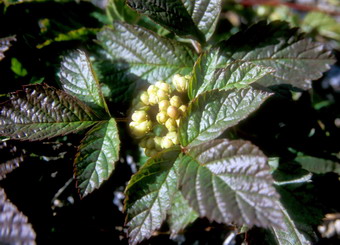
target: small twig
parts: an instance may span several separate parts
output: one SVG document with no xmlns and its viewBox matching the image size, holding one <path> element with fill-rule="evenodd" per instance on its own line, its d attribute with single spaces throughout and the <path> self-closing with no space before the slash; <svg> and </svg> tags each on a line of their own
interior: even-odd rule
<svg viewBox="0 0 340 245">
<path fill-rule="evenodd" d="M 290 8 L 301 11 L 305 12 L 314 11 L 323 12 L 335 16 L 340 15 L 340 12 L 338 11 L 331 11 L 323 9 L 321 9 L 314 5 L 308 5 L 293 3 L 285 2 L 278 0 L 241 0 L 240 3 L 241 4 L 244 6 L 264 5 L 271 6 L 275 6 L 284 5 Z"/>
</svg>

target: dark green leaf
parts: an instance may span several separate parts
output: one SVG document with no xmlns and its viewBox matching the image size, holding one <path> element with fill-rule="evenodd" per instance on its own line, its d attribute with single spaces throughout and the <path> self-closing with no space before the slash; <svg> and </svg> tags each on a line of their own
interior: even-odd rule
<svg viewBox="0 0 340 245">
<path fill-rule="evenodd" d="M 32 245 L 36 244 L 35 241 L 36 235 L 31 225 L 28 221 L 27 217 L 20 212 L 15 205 L 14 205 L 8 200 L 4 191 L 1 187 L 0 189 L 0 244 L 19 244 Z"/>
<path fill-rule="evenodd" d="M 323 72 L 329 69 L 330 65 L 335 62 L 330 52 L 326 50 L 322 44 L 314 42 L 310 38 L 305 38 L 295 29 L 290 29 L 286 23 L 277 21 L 269 24 L 265 22 L 259 22 L 248 29 L 240 32 L 233 36 L 228 40 L 219 44 L 223 50 L 223 54 L 230 63 L 228 64 L 250 62 L 256 65 L 272 68 L 276 71 L 267 76 L 263 77 L 260 81 L 261 85 L 269 86 L 284 83 L 289 84 L 301 88 L 311 88 L 310 81 L 320 78 Z"/>
<path fill-rule="evenodd" d="M 12 40 L 13 41 L 16 41 L 16 38 L 13 36 L 10 37 L 0 38 L 0 61 L 5 57 L 4 54 L 4 52 L 8 50 L 11 45 Z"/>
<path fill-rule="evenodd" d="M 173 236 L 180 232 L 182 230 L 191 223 L 195 221 L 198 217 L 198 215 L 189 205 L 187 200 L 185 200 L 181 192 L 178 191 L 174 196 L 172 202 L 171 208 L 169 211 L 169 218 L 168 220 L 171 232 L 171 236 Z"/>
<path fill-rule="evenodd" d="M 46 85 L 33 85 L 26 87 L 21 91 L 12 94 L 10 100 L 1 105 L 0 120 L 0 135 L 8 136 L 14 139 L 29 140 L 40 140 L 66 134 L 84 129 L 96 123 L 98 119 L 90 108 L 72 96 L 62 91 Z"/>
<path fill-rule="evenodd" d="M 168 150 L 161 153 L 152 158 L 134 175 L 132 177 L 126 189 L 126 194 L 125 207 L 127 211 L 127 223 L 130 240 L 130 244 L 134 245 L 145 239 L 149 238 L 155 230 L 159 229 L 166 217 L 167 211 L 171 208 L 172 199 L 177 190 L 177 175 L 175 170 L 176 162 L 179 152 L 178 148 L 174 150 Z"/>
<path fill-rule="evenodd" d="M 190 99 L 192 99 L 203 92 L 215 89 L 221 89 L 242 88 L 258 80 L 268 74 L 275 71 L 271 68 L 258 65 L 248 62 L 235 62 L 224 55 L 220 48 L 215 48 L 202 55 L 195 64 L 193 72 L 193 76 L 188 93 Z"/>
<path fill-rule="evenodd" d="M 179 129 L 179 134 L 181 145 L 185 146 L 190 145 L 196 145 L 218 137 L 226 128 L 233 126 L 246 117 L 260 106 L 271 94 L 267 92 L 252 89 L 251 87 L 246 89 L 221 91 L 215 90 L 201 94 L 189 103 L 188 112 L 184 118 L 181 121 Z"/>
<path fill-rule="evenodd" d="M 304 169 L 313 173 L 320 174 L 324 174 L 329 172 L 333 172 L 339 174 L 340 176 L 340 163 L 334 162 L 330 160 L 308 156 L 300 156 L 295 159 L 302 167 Z"/>
<path fill-rule="evenodd" d="M 92 192 L 96 189 L 99 188 L 102 183 L 109 178 L 115 167 L 115 163 L 119 158 L 119 153 L 120 143 L 117 126 L 115 121 L 113 118 L 108 121 L 104 121 L 97 124 L 89 131 L 87 133 L 85 137 L 82 141 L 75 159 L 75 176 L 77 180 L 77 185 L 81 195 L 84 196 Z"/>
<path fill-rule="evenodd" d="M 179 184 L 184 196 L 189 202 L 190 206 L 202 217 L 207 217 L 210 221 L 222 222 L 228 224 L 232 222 L 238 225 L 245 225 L 249 226 L 256 225 L 262 227 L 276 226 L 280 227 L 283 217 L 278 202 L 279 196 L 273 185 L 273 181 L 265 155 L 255 146 L 249 142 L 240 140 L 230 141 L 222 139 L 208 142 L 195 147 L 190 148 L 186 155 L 183 155 L 180 160 L 179 171 Z"/>
<path fill-rule="evenodd" d="M 63 89 L 68 93 L 76 97 L 96 111 L 106 111 L 107 115 L 109 112 L 103 96 L 101 92 L 100 86 L 90 61 L 84 51 L 79 50 L 69 54 L 68 56 L 64 57 L 63 61 L 61 64 L 60 76 L 60 80 L 62 84 Z"/>
<path fill-rule="evenodd" d="M 142 78 L 151 83 L 154 83 L 159 80 L 163 80 L 170 81 L 172 76 L 177 73 L 183 74 L 184 75 L 190 73 L 196 58 L 192 51 L 178 42 L 160 37 L 152 32 L 140 27 L 122 23 L 115 22 L 112 29 L 106 28 L 98 34 L 97 38 L 103 49 L 104 55 L 110 60 L 124 62 L 126 67 L 129 68 L 129 72 Z"/>
<path fill-rule="evenodd" d="M 183 36 L 197 39 L 199 41 L 204 42 L 204 36 L 198 29 L 193 20 L 184 6 L 181 0 L 127 0 L 127 4 L 131 7 L 135 9 L 139 12 L 146 15 L 159 24 L 181 36 Z M 197 19 L 201 16 L 197 14 Z M 216 19 L 214 17 L 213 21 Z"/>
</svg>

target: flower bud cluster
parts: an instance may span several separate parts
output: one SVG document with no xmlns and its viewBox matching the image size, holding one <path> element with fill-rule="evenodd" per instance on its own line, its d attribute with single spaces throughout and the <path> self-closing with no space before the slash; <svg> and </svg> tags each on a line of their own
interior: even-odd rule
<svg viewBox="0 0 340 245">
<path fill-rule="evenodd" d="M 137 138 L 140 139 L 140 146 L 145 149 L 145 154 L 148 156 L 153 156 L 158 152 L 179 144 L 178 134 L 177 131 L 181 118 L 187 110 L 187 106 L 183 102 L 182 98 L 185 97 L 187 90 L 190 77 L 177 74 L 172 78 L 173 87 L 175 88 L 172 92 L 171 85 L 162 81 L 158 81 L 154 85 L 150 85 L 147 90 L 141 93 L 134 111 L 131 116 L 132 120 L 130 124 L 131 133 Z"/>
</svg>

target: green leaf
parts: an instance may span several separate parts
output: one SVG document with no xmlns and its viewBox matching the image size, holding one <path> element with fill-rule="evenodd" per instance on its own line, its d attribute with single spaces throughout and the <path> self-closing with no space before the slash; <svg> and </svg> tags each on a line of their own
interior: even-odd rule
<svg viewBox="0 0 340 245">
<path fill-rule="evenodd" d="M 302 21 L 301 26 L 302 29 L 307 32 L 311 32 L 315 31 L 321 35 L 325 37 L 340 41 L 340 23 L 333 17 L 332 16 L 322 12 L 309 12 Z"/>
<path fill-rule="evenodd" d="M 189 149 L 187 155 L 183 155 L 180 160 L 179 171 L 179 185 L 185 198 L 194 209 L 202 217 L 207 217 L 209 220 L 228 224 L 233 222 L 237 225 L 245 225 L 250 226 L 254 225 L 262 227 L 276 226 L 280 227 L 282 220 L 282 214 L 280 209 L 277 204 L 279 198 L 278 194 L 273 186 L 273 181 L 265 155 L 255 146 L 249 142 L 241 140 L 230 141 L 223 139 L 210 141 Z"/>
<path fill-rule="evenodd" d="M 15 36 L 9 36 L 11 37 L 0 38 L 0 61 L 5 57 L 4 54 L 4 52 L 8 50 L 11 46 L 11 42 L 16 41 L 16 40 Z"/>
<path fill-rule="evenodd" d="M 0 135 L 4 136 L 8 136 L 13 139 L 30 140 L 40 140 L 79 131 L 91 126 L 96 123 L 98 119 L 90 108 L 72 96 L 62 91 L 46 85 L 31 85 L 23 88 L 25 89 L 12 94 L 10 100 L 1 104 L 0 121 Z"/>
<path fill-rule="evenodd" d="M 64 57 L 63 61 L 61 64 L 60 76 L 60 80 L 62 84 L 63 89 L 68 93 L 76 97 L 96 111 L 105 111 L 109 116 L 109 111 L 103 96 L 101 92 L 100 86 L 90 61 L 86 54 L 82 50 L 78 50 L 74 52 L 71 52 L 68 56 Z M 105 112 L 100 113 L 105 115 Z"/>
<path fill-rule="evenodd" d="M 335 162 L 330 160 L 308 156 L 300 156 L 295 159 L 295 161 L 297 161 L 302 167 L 302 168 L 310 172 L 318 174 L 324 174 L 329 172 L 333 172 L 339 174 L 340 176 L 340 163 Z"/>
<path fill-rule="evenodd" d="M 270 73 L 275 72 L 272 68 L 254 64 L 250 62 L 238 62 L 234 63 L 233 60 L 223 55 L 223 48 L 214 48 L 200 56 L 194 67 L 192 80 L 190 84 L 188 94 L 190 99 L 192 99 L 203 92 L 215 89 L 221 89 L 225 90 L 228 89 L 245 87 Z"/>
<path fill-rule="evenodd" d="M 115 163 L 119 158 L 119 153 L 120 143 L 117 126 L 115 121 L 113 118 L 108 121 L 103 121 L 97 124 L 89 131 L 87 133 L 85 137 L 82 141 L 75 159 L 75 176 L 77 180 L 77 186 L 82 197 L 92 192 L 97 188 L 99 188 L 102 183 L 109 178 L 112 172 L 114 171 Z"/>
<path fill-rule="evenodd" d="M 223 56 L 230 60 L 228 64 L 249 62 L 259 66 L 273 68 L 275 72 L 263 77 L 259 82 L 263 85 L 267 86 L 276 85 L 284 83 L 305 89 L 311 87 L 311 81 L 320 78 L 323 72 L 329 69 L 330 65 L 334 63 L 334 59 L 329 51 L 326 50 L 322 44 L 315 42 L 308 38 L 304 38 L 296 29 L 290 29 L 288 25 L 284 22 L 275 21 L 269 24 L 265 22 L 260 22 L 252 26 L 246 30 L 240 32 L 233 36 L 228 40 L 221 43 L 220 46 L 223 50 Z"/>
<path fill-rule="evenodd" d="M 235 125 L 259 107 L 271 94 L 267 92 L 252 89 L 251 87 L 246 89 L 221 91 L 215 90 L 203 93 L 190 102 L 187 113 L 181 121 L 179 128 L 179 136 L 181 145 L 186 146 L 191 145 L 191 146 L 199 144 L 218 137 L 227 128 Z"/>
<path fill-rule="evenodd" d="M 216 27 L 217 22 L 221 11 L 221 0 L 182 0 L 183 3 L 189 14 L 193 20 L 198 29 L 205 35 L 205 39 L 208 41 L 214 32 Z"/>
<path fill-rule="evenodd" d="M 21 77 L 25 77 L 28 73 L 27 71 L 22 65 L 18 59 L 14 58 L 12 58 L 11 61 L 11 70 L 17 75 Z"/>
<path fill-rule="evenodd" d="M 127 4 L 139 12 L 148 16 L 157 23 L 174 32 L 180 36 L 188 37 L 196 39 L 201 42 L 204 42 L 204 36 L 198 29 L 193 20 L 184 6 L 181 0 L 127 0 Z"/>
<path fill-rule="evenodd" d="M 175 163 L 179 153 L 179 149 L 171 149 L 163 152 L 150 159 L 135 175 L 133 175 L 126 189 L 126 193 L 125 208 L 127 212 L 127 222 L 130 244 L 134 245 L 145 239 L 149 238 L 155 230 L 159 229 L 166 217 L 167 212 L 170 208 L 172 203 L 172 199 L 177 190 L 177 175 L 175 169 L 176 163 Z"/>
<path fill-rule="evenodd" d="M 27 217 L 20 212 L 15 205 L 8 200 L 4 191 L 1 187 L 0 190 L 0 235 L 1 233 L 0 240 L 0 244 L 17 244 L 36 245 L 35 241 L 36 235 L 31 225 L 28 221 Z"/>
<path fill-rule="evenodd" d="M 171 208 L 169 211 L 169 216 L 168 220 L 171 232 L 171 236 L 173 236 L 177 234 L 186 227 L 193 222 L 199 217 L 196 211 L 195 211 L 189 206 L 188 202 L 185 198 L 184 200 L 183 194 L 179 191 L 174 195 L 172 202 Z"/>
<path fill-rule="evenodd" d="M 159 80 L 164 80 L 170 82 L 173 75 L 179 73 L 184 75 L 190 73 L 194 64 L 196 57 L 191 50 L 184 45 L 178 42 L 160 37 L 154 33 L 143 28 L 123 23 L 115 22 L 112 29 L 106 28 L 97 35 L 97 39 L 103 48 L 103 52 L 107 59 L 114 61 L 125 63 L 126 68 L 129 68 L 129 72 L 142 78 L 151 83 L 154 83 Z"/>
</svg>

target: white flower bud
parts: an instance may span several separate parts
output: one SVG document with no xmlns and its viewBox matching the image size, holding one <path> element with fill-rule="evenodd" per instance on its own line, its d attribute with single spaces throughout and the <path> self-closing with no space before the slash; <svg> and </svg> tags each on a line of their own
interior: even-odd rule
<svg viewBox="0 0 340 245">
<path fill-rule="evenodd" d="M 178 74 L 175 74 L 172 80 L 173 83 L 177 91 L 182 93 L 183 92 L 187 91 L 188 87 L 188 79 L 185 78 L 185 77 Z"/>
<path fill-rule="evenodd" d="M 168 83 L 162 82 L 158 82 L 158 86 L 156 85 L 159 89 L 167 93 L 170 93 L 171 91 L 170 85 Z"/>
<path fill-rule="evenodd" d="M 169 99 L 169 94 L 166 92 L 162 90 L 158 90 L 157 93 L 158 101 L 166 100 Z"/>
<path fill-rule="evenodd" d="M 163 137 L 162 141 L 161 146 L 163 149 L 167 149 L 173 146 L 173 142 L 168 138 L 166 136 L 164 137 Z"/>
<path fill-rule="evenodd" d="M 149 104 L 152 106 L 157 104 L 158 102 L 159 101 L 156 93 L 152 93 L 154 94 L 149 94 Z"/>
<path fill-rule="evenodd" d="M 168 131 L 172 132 L 170 131 L 176 131 L 177 129 L 177 125 L 175 120 L 171 118 L 170 118 L 166 121 L 165 126 L 168 130 Z"/>
<path fill-rule="evenodd" d="M 177 119 L 180 115 L 180 111 L 174 106 L 169 106 L 167 110 L 167 114 L 170 118 Z"/>
<path fill-rule="evenodd" d="M 149 120 L 144 120 L 146 121 L 138 122 L 133 121 L 128 125 L 130 125 L 131 131 L 136 137 L 142 137 L 146 135 L 151 130 L 152 126 L 152 122 Z"/>
<path fill-rule="evenodd" d="M 178 145 L 179 144 L 179 140 L 177 132 L 170 132 L 168 133 L 167 133 L 166 137 L 172 141 L 174 145 Z"/>
<path fill-rule="evenodd" d="M 166 111 L 170 104 L 169 100 L 163 100 L 159 102 L 159 111 Z"/>
<path fill-rule="evenodd" d="M 170 105 L 174 106 L 178 108 L 182 105 L 182 101 L 180 97 L 175 95 L 176 96 L 172 96 L 170 99 Z"/>
<path fill-rule="evenodd" d="M 187 111 L 187 106 L 185 105 L 181 105 L 179 108 L 180 111 L 182 115 L 186 113 L 185 112 Z"/>
<path fill-rule="evenodd" d="M 148 105 L 149 105 L 149 96 L 147 92 L 145 90 L 140 96 L 140 100 L 143 104 Z"/>
<path fill-rule="evenodd" d="M 168 116 L 166 112 L 165 111 L 161 111 L 156 115 L 156 119 L 158 123 L 164 125 L 168 118 Z"/>
<path fill-rule="evenodd" d="M 162 149 L 161 145 L 162 141 L 162 137 L 158 136 L 157 136 L 154 138 L 155 148 L 157 151 L 161 151 Z"/>
<path fill-rule="evenodd" d="M 132 120 L 136 122 L 140 122 L 144 121 L 148 119 L 148 113 L 147 115 L 146 111 L 140 110 L 138 110 L 134 112 L 131 117 L 132 117 Z"/>
<path fill-rule="evenodd" d="M 158 88 L 154 85 L 150 85 L 147 90 L 147 92 L 149 95 L 150 97 L 150 94 L 156 94 L 158 90 Z"/>
</svg>

